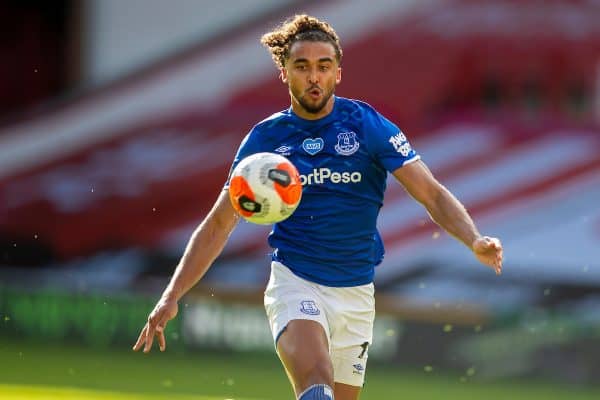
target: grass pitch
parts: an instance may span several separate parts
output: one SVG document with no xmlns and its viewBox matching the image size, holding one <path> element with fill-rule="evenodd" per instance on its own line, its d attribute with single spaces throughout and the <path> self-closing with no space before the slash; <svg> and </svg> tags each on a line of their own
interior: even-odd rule
<svg viewBox="0 0 600 400">
<path fill-rule="evenodd" d="M 65 387 L 60 388 L 56 387 L 40 386 L 6 385 L 0 384 L 0 391 L 3 399 L 10 400 L 111 400 L 157 400 L 166 398 L 163 394 L 151 395 L 153 394 L 127 394 L 98 390 L 89 390 Z M 212 397 L 185 395 L 169 395 L 168 398 L 175 400 L 224 400 L 223 396 L 216 397 Z M 245 399 L 237 398 L 234 400 L 251 400 Z"/>
<path fill-rule="evenodd" d="M 164 399 L 183 400 L 273 400 L 294 399 L 286 377 L 275 355 L 225 354 L 202 352 L 183 354 L 172 351 L 144 354 L 131 352 L 130 347 L 103 351 L 82 347 L 30 343 L 0 340 L 0 399 L 15 400 L 72 400 L 125 400 L 129 399 L 150 400 Z M 380 364 L 370 363 L 367 376 L 367 383 L 360 400 L 414 399 L 441 400 L 466 400 L 475 399 L 498 400 L 587 400 L 600 399 L 600 388 L 585 388 L 541 382 L 479 382 L 475 374 L 467 380 L 458 376 L 444 375 L 436 371 L 408 371 Z"/>
</svg>

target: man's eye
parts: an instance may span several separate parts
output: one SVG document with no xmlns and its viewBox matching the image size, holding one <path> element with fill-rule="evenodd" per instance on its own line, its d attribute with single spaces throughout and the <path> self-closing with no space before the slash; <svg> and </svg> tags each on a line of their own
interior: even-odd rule
<svg viewBox="0 0 600 400">
<path fill-rule="evenodd" d="M 324 72 L 328 70 L 329 68 L 329 66 L 320 66 L 320 70 Z"/>
</svg>

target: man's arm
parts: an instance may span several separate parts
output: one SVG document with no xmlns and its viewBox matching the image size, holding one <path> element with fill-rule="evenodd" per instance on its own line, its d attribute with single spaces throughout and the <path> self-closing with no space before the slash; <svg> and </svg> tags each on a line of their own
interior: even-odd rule
<svg viewBox="0 0 600 400">
<path fill-rule="evenodd" d="M 209 213 L 204 220 L 193 233 L 169 284 L 163 293 L 163 297 L 170 297 L 177 301 L 202 278 L 213 262 L 220 254 L 239 219 L 239 215 L 234 210 L 229 199 L 227 190 L 223 190 Z"/>
<path fill-rule="evenodd" d="M 481 236 L 472 219 L 462 204 L 458 201 L 454 195 L 438 182 L 424 163 L 419 160 L 394 170 L 393 174 L 404 187 L 409 194 L 426 208 L 433 221 L 472 250 L 479 261 L 495 270 L 496 274 L 500 274 L 502 269 L 503 250 L 500 241 L 496 238 Z"/>
<path fill-rule="evenodd" d="M 137 352 L 145 343 L 144 352 L 148 352 L 151 348 L 155 336 L 157 336 L 160 350 L 164 351 L 166 344 L 163 332 L 168 321 L 176 316 L 178 309 L 177 303 L 186 292 L 190 289 L 202 278 L 213 262 L 223 250 L 228 238 L 239 220 L 239 216 L 232 207 L 226 190 L 223 190 L 212 208 L 204 220 L 193 233 L 187 245 L 183 255 L 170 281 L 150 315 L 133 348 Z"/>
</svg>

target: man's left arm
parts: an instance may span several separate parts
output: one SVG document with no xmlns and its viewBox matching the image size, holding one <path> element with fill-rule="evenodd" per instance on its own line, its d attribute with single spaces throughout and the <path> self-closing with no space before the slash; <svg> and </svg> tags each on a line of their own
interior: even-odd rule
<svg viewBox="0 0 600 400">
<path fill-rule="evenodd" d="M 472 250 L 477 259 L 485 265 L 491 267 L 498 275 L 502 272 L 503 249 L 499 239 L 481 235 L 477 229 L 472 219 L 465 208 L 451 192 L 438 182 L 425 164 L 420 159 L 395 170 L 393 174 L 411 196 L 425 207 L 433 221 Z"/>
</svg>

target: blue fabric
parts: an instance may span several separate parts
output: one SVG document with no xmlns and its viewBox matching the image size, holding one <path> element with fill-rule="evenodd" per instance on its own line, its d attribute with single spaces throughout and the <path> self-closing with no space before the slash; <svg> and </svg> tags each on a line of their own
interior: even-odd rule
<svg viewBox="0 0 600 400">
<path fill-rule="evenodd" d="M 331 388 L 327 385 L 323 384 L 314 385 L 305 390 L 300 396 L 297 400 L 334 400 L 333 392 Z"/>
<path fill-rule="evenodd" d="M 305 120 L 294 114 L 291 108 L 275 114 L 255 125 L 242 142 L 232 165 L 232 170 L 243 157 L 259 152 L 273 152 L 285 156 L 294 164 L 301 174 L 303 190 L 301 203 L 292 216 L 274 226 L 267 240 L 273 249 L 273 259 L 284 264 L 300 277 L 326 286 L 341 287 L 363 285 L 373 281 L 375 266 L 382 261 L 384 254 L 383 242 L 376 227 L 376 220 L 383 202 L 387 173 L 419 158 L 400 129 L 366 103 L 336 96 L 332 113 L 318 120 Z"/>
</svg>

